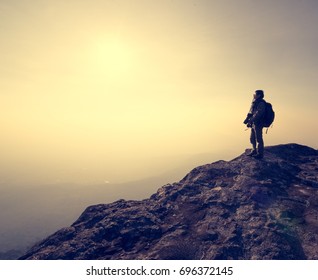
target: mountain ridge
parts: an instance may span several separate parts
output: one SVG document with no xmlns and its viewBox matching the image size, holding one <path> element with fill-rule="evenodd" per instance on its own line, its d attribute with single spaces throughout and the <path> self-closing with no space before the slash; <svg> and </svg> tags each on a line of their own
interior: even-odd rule
<svg viewBox="0 0 318 280">
<path fill-rule="evenodd" d="M 89 206 L 72 225 L 58 231 L 34 246 L 20 259 L 318 259 L 318 239 L 318 151 L 312 148 L 295 143 L 266 147 L 264 160 L 258 160 L 248 157 L 245 153 L 229 161 L 219 161 L 194 168 L 181 181 L 163 186 L 155 193 L 145 200 L 119 200 L 112 203 Z"/>
</svg>

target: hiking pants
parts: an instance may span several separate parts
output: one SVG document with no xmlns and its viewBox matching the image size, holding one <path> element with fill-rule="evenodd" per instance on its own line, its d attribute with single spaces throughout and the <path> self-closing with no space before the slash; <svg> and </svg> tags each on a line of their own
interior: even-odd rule
<svg viewBox="0 0 318 280">
<path fill-rule="evenodd" d="M 253 146 L 253 150 L 256 150 L 258 154 L 263 155 L 264 151 L 263 133 L 263 126 L 257 125 L 254 124 L 251 129 L 250 141 Z"/>
</svg>

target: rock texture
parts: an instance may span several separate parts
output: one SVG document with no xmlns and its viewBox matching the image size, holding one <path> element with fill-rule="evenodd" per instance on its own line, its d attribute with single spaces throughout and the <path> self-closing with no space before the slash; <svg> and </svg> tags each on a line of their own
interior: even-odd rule
<svg viewBox="0 0 318 280">
<path fill-rule="evenodd" d="M 148 199 L 140 201 L 130 201 L 120 200 L 110 204 L 97 205 L 88 207 L 74 224 L 57 232 L 33 247 L 22 259 L 262 259 L 318 259 L 318 150 L 296 144 L 288 144 L 269 147 L 265 148 L 265 159 L 259 160 L 248 157 L 244 154 L 230 161 L 220 161 L 195 168 L 180 182 L 163 186 Z"/>
</svg>

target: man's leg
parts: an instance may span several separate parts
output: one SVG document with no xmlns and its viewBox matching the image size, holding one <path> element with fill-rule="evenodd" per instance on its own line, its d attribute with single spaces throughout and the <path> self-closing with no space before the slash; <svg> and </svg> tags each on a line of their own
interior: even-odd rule
<svg viewBox="0 0 318 280">
<path fill-rule="evenodd" d="M 253 151 L 252 149 L 251 153 L 247 154 L 250 156 L 256 155 L 257 154 L 257 150 L 256 147 L 257 149 L 256 135 L 254 125 L 252 128 L 251 126 L 250 142 L 252 144 L 253 148 Z"/>
<path fill-rule="evenodd" d="M 260 157 L 263 157 L 264 152 L 264 148 L 263 133 L 263 127 L 261 126 L 255 126 L 255 137 L 258 145 L 257 146 L 257 152 Z"/>
</svg>

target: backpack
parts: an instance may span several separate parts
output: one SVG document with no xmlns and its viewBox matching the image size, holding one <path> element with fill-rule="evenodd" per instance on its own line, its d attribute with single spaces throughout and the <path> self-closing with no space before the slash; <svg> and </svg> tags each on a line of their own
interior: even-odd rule
<svg viewBox="0 0 318 280">
<path fill-rule="evenodd" d="M 262 122 L 264 127 L 268 127 L 267 128 L 271 126 L 275 118 L 275 112 L 274 112 L 271 104 L 265 101 L 264 100 L 265 104 L 265 111 L 264 116 Z"/>
</svg>

